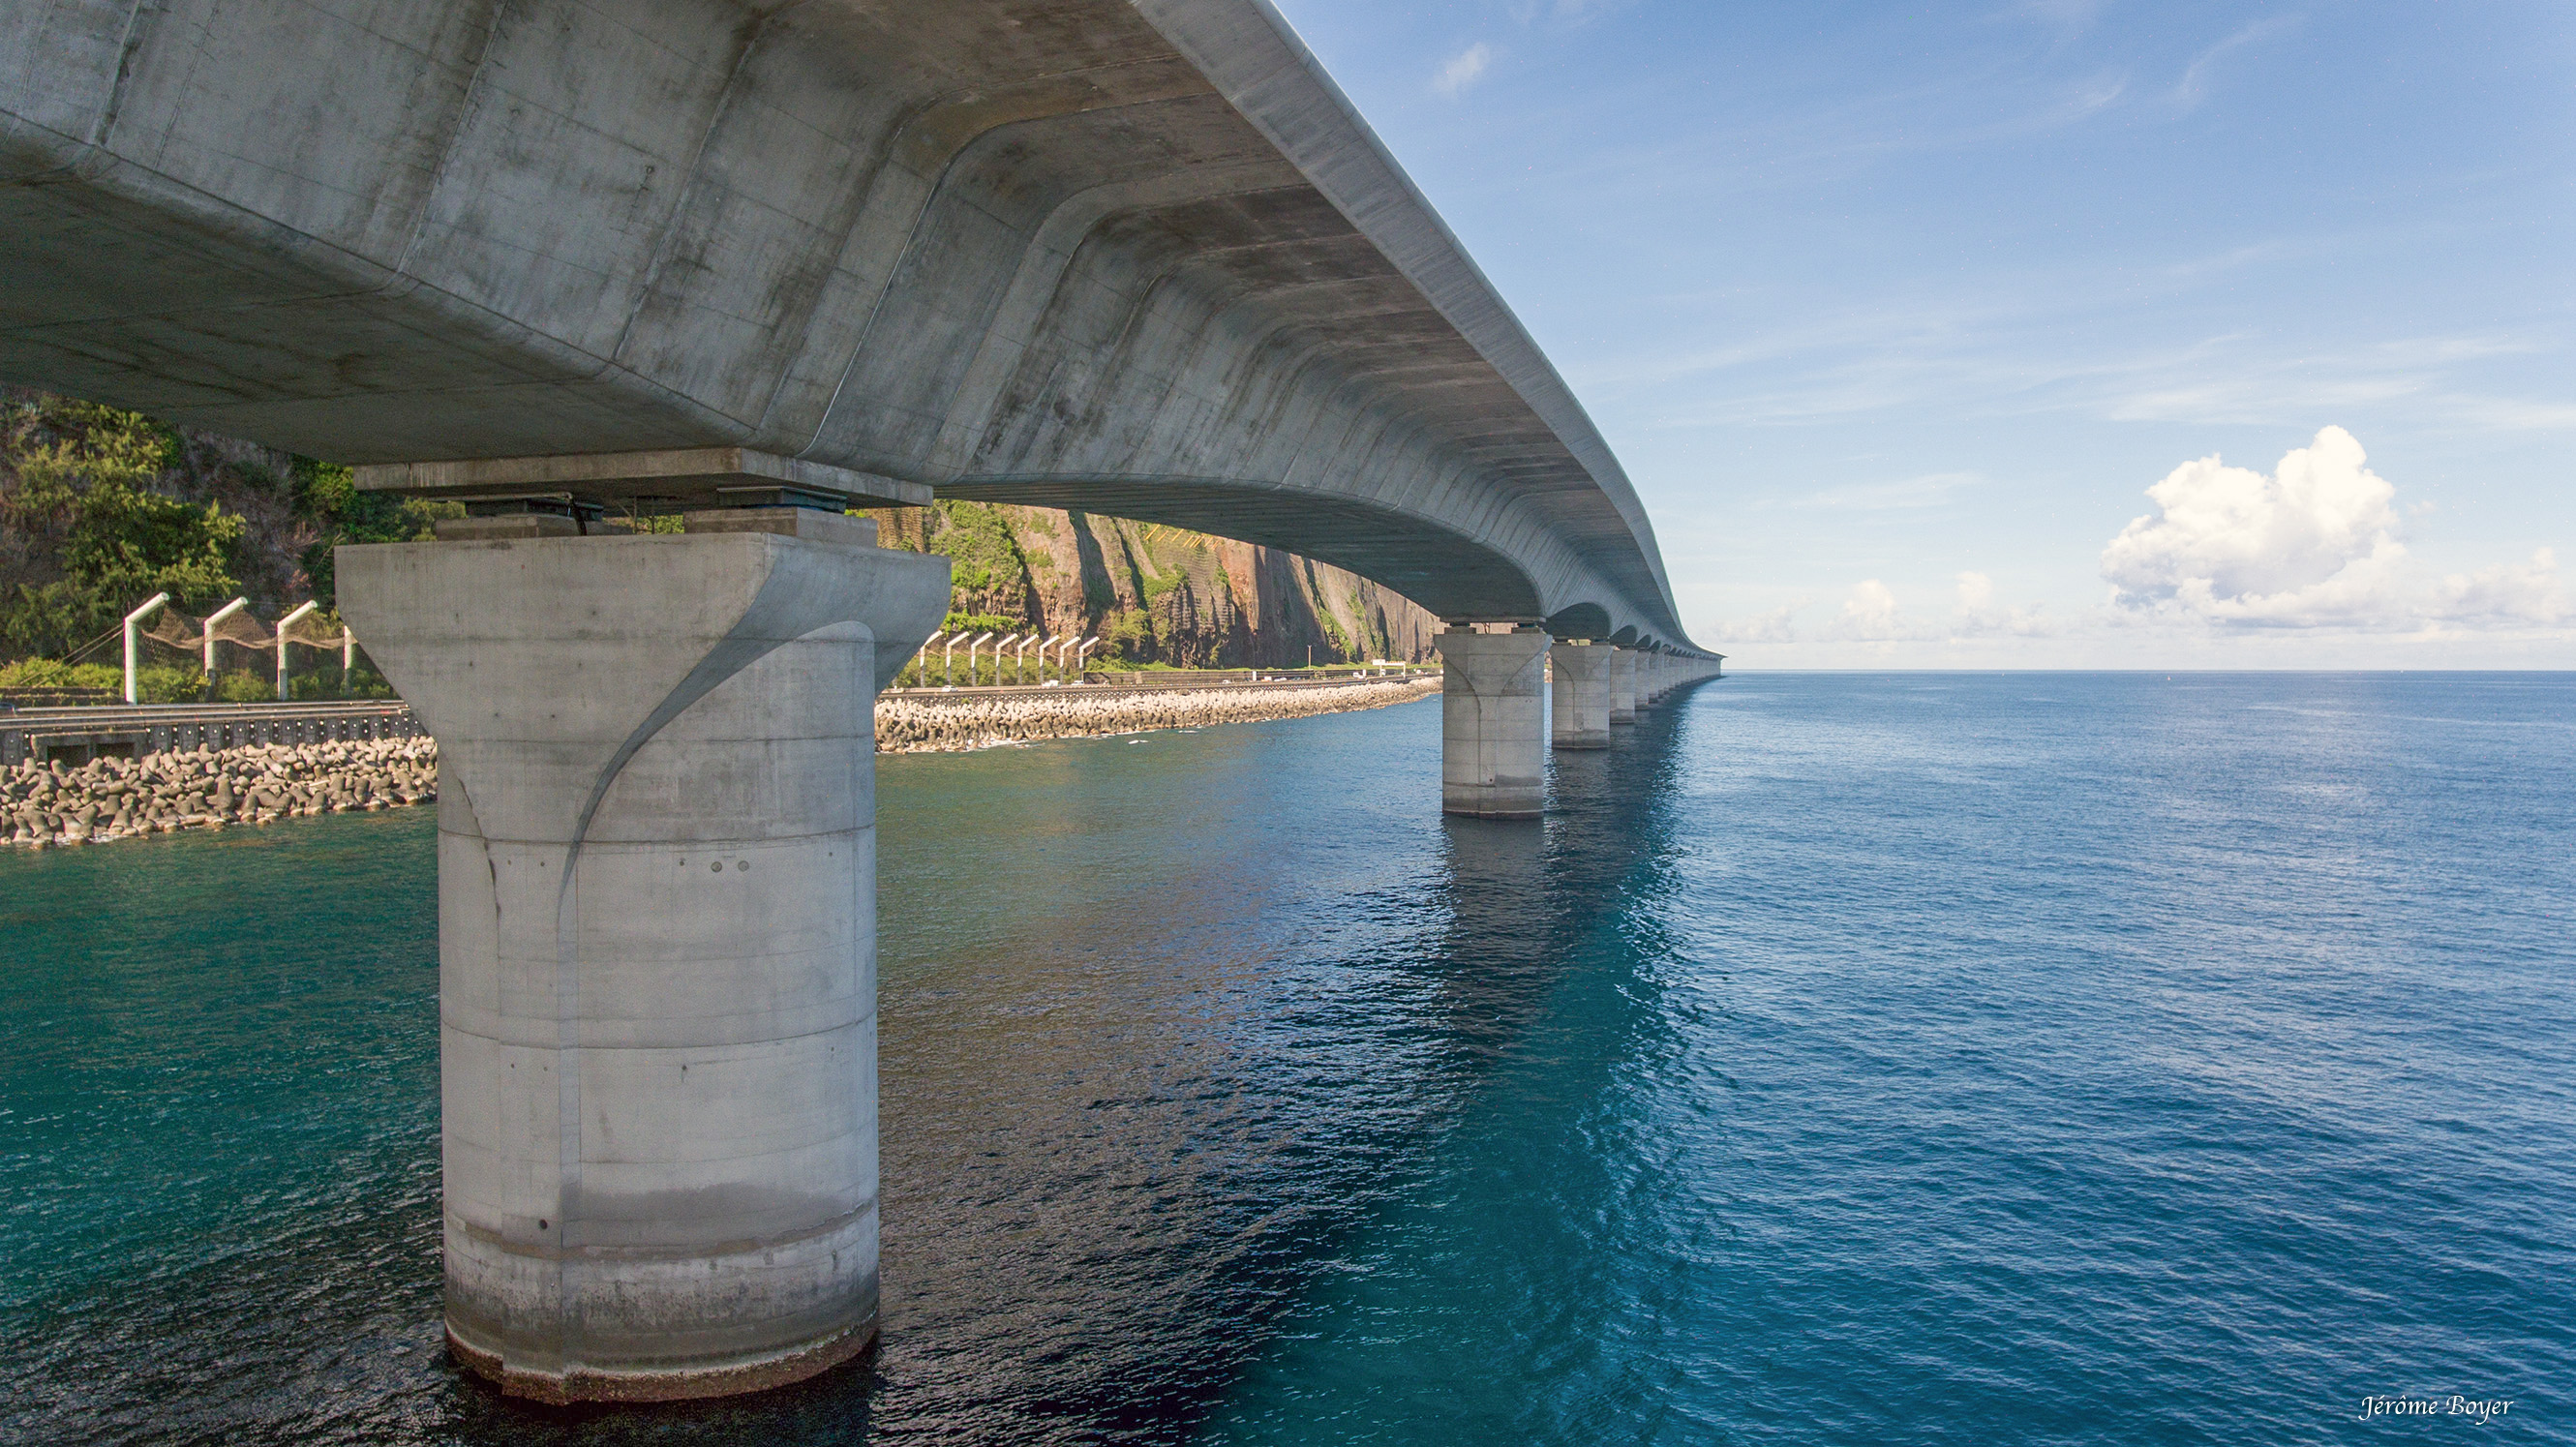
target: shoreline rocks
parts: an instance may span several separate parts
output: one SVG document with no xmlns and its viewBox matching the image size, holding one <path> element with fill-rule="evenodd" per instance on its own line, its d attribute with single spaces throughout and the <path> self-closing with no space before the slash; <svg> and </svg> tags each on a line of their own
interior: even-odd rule
<svg viewBox="0 0 2576 1447">
<path fill-rule="evenodd" d="M 37 849 L 101 843 L 175 831 L 427 803 L 437 798 L 437 748 L 433 739 L 418 737 L 166 752 L 133 759 L 102 759 L 76 766 L 27 762 L 0 770 L 0 841 Z M 1214 689 L 1101 695 L 1082 691 L 997 697 L 888 696 L 877 701 L 875 729 L 879 753 L 955 752 L 1045 740 L 1274 720 L 1388 706 L 1433 696 L 1442 686 L 1437 678 L 1297 689 Z"/>
<path fill-rule="evenodd" d="M 1290 689 L 1214 689 L 1102 695 L 1074 689 L 1038 694 L 956 697 L 911 693 L 880 698 L 874 719 L 879 754 L 963 751 L 1059 738 L 1094 737 L 1166 729 L 1275 720 L 1389 706 L 1438 694 L 1442 685 L 1438 678 Z"/>
<path fill-rule="evenodd" d="M 280 818 L 389 808 L 431 801 L 436 795 L 436 746 L 427 737 L 164 752 L 133 759 L 104 758 L 76 766 L 25 762 L 0 772 L 0 835 L 12 844 L 40 848 L 99 843 L 187 829 L 266 823 Z"/>
</svg>

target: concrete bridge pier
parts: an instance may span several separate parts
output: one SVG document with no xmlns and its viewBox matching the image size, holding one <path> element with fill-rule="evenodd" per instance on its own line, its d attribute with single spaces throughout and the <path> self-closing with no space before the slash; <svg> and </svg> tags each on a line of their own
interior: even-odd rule
<svg viewBox="0 0 2576 1447">
<path fill-rule="evenodd" d="M 343 547 L 337 554 L 342 605 L 378 663 L 440 743 L 439 889 L 445 1312 L 453 1355 L 509 1393 L 553 1402 L 675 1399 L 757 1390 L 812 1375 L 864 1350 L 877 1329 L 878 1196 L 872 698 L 946 610 L 947 560 L 875 548 L 871 524 L 804 508 L 759 508 L 696 519 L 684 535 L 577 536 L 521 518 L 482 529 L 486 540 Z"/>
<path fill-rule="evenodd" d="M 1622 648 L 1613 650 L 1608 687 L 1608 722 L 1614 726 L 1634 725 L 1636 721 L 1638 676 L 1640 656 L 1636 651 Z"/>
<path fill-rule="evenodd" d="M 1488 818 L 1536 819 L 1543 813 L 1546 746 L 1543 687 L 1550 637 L 1542 630 L 1522 629 L 1507 633 L 1480 633 L 1454 626 L 1434 638 L 1444 662 L 1443 700 L 1442 812 Z"/>
<path fill-rule="evenodd" d="M 1611 645 L 1595 643 L 1557 643 L 1550 650 L 1552 681 L 1551 744 L 1558 750 L 1601 749 L 1609 746 L 1610 706 L 1610 676 L 1614 651 Z"/>
</svg>

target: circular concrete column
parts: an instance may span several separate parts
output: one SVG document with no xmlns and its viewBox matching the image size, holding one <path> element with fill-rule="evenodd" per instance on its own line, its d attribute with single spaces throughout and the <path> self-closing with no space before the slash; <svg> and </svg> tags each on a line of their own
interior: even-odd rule
<svg viewBox="0 0 2576 1447">
<path fill-rule="evenodd" d="M 902 554 L 762 533 L 406 545 L 341 550 L 342 593 L 374 655 L 440 741 L 440 1004 L 447 1331 L 454 1356 L 510 1393 L 554 1402 L 659 1400 L 754 1391 L 811 1375 L 864 1350 L 876 1331 L 878 1223 L 872 699 L 877 676 L 909 653 L 945 601 L 945 566 Z"/>
</svg>

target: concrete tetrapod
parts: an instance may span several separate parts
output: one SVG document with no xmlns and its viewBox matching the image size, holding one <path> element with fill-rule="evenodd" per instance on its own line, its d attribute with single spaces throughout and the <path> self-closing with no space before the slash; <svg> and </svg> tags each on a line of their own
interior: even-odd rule
<svg viewBox="0 0 2576 1447">
<path fill-rule="evenodd" d="M 1606 643 L 1557 643 L 1550 651 L 1552 682 L 1551 743 L 1557 749 L 1606 749 L 1610 740 L 1610 677 L 1614 648 Z"/>
<path fill-rule="evenodd" d="M 375 659 L 438 740 L 442 1143 L 446 1325 L 454 1355 L 509 1393 L 553 1402 L 676 1399 L 756 1390 L 812 1375 L 865 1349 L 877 1327 L 878 1200 L 872 698 L 944 615 L 947 560 L 881 549 L 843 518 L 782 508 L 757 531 L 353 546 L 337 550 L 341 603 Z"/>
<path fill-rule="evenodd" d="M 1539 629 L 1487 634 L 1454 627 L 1436 636 L 1435 643 L 1443 659 L 1442 812 L 1490 818 L 1538 818 L 1543 811 L 1546 748 L 1543 687 L 1549 636 Z"/>
<path fill-rule="evenodd" d="M 1636 722 L 1639 655 L 1634 649 L 1614 649 L 1608 676 L 1608 718 L 1611 725 L 1632 725 Z"/>
</svg>

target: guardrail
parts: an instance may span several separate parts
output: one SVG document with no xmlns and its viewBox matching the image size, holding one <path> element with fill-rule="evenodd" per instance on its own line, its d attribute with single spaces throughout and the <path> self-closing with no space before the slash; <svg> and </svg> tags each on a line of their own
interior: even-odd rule
<svg viewBox="0 0 2576 1447">
<path fill-rule="evenodd" d="M 1313 677 L 1298 671 L 1261 671 L 1258 680 L 1250 679 L 1251 670 L 1226 671 L 1232 678 L 1208 681 L 1198 671 L 1160 670 L 1133 673 L 1087 674 L 1083 684 L 980 685 L 889 687 L 883 695 L 917 699 L 1024 696 L 1041 697 L 1095 697 L 1116 694 L 1169 692 L 1217 688 L 1255 690 L 1361 686 L 1366 684 L 1439 677 L 1438 668 L 1418 667 L 1405 670 L 1367 671 L 1363 677 L 1353 670 L 1319 671 Z M 1140 683 L 1113 681 L 1137 677 L 1148 680 Z"/>
<path fill-rule="evenodd" d="M 118 693 L 112 688 L 58 687 L 35 687 L 0 689 L 0 713 L 21 708 L 115 705 L 120 701 Z"/>
<path fill-rule="evenodd" d="M 76 765 L 100 757 L 133 757 L 171 751 L 414 736 L 423 732 L 408 705 L 396 700 L 342 702 L 42 707 L 0 712 L 0 766 L 57 760 Z M 1351 686 L 1439 675 L 1437 667 L 1411 666 L 1384 670 L 1345 666 L 1310 670 L 1155 670 L 1087 675 L 1085 684 L 889 689 L 886 693 L 910 697 L 1099 696 L 1221 687 L 1259 690 Z"/>
<path fill-rule="evenodd" d="M 1439 673 L 1437 665 L 1402 665 L 1376 669 L 1366 665 L 1346 664 L 1311 668 L 1277 668 L 1218 670 L 1163 669 L 1128 671 L 1089 671 L 1084 674 L 1085 683 L 1136 687 L 1190 688 L 1276 682 L 1315 683 L 1381 679 L 1393 680 Z"/>
<path fill-rule="evenodd" d="M 331 703 L 128 705 L 22 709 L 0 714 L 0 766 L 13 766 L 23 761 L 82 763 L 101 757 L 130 757 L 206 746 L 219 749 L 268 744 L 307 744 L 331 741 L 415 736 L 423 732 L 409 706 L 395 699 Z"/>
</svg>

